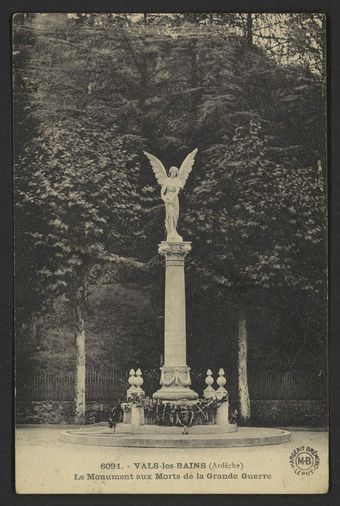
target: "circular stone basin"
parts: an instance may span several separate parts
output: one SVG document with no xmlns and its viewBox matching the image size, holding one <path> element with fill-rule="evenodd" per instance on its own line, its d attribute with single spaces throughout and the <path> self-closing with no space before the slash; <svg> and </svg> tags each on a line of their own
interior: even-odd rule
<svg viewBox="0 0 340 506">
<path fill-rule="evenodd" d="M 258 446 L 263 445 L 278 444 L 290 441 L 292 434 L 288 431 L 279 429 L 248 427 L 226 426 L 207 425 L 190 427 L 187 434 L 183 434 L 183 429 L 179 427 L 171 427 L 148 425 L 140 426 L 136 432 L 131 432 L 132 428 L 126 424 L 118 424 L 116 431 L 101 425 L 87 428 L 66 430 L 61 435 L 61 441 L 74 444 L 121 447 L 137 447 L 190 448 Z M 227 431 L 233 427 L 233 431 Z"/>
</svg>

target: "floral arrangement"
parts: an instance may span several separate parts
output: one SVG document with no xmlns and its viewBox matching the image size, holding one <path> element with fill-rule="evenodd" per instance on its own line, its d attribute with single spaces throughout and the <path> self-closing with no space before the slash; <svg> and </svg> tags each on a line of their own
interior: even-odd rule
<svg viewBox="0 0 340 506">
<path fill-rule="evenodd" d="M 123 404 L 123 410 L 128 413 L 133 406 L 143 408 L 147 424 L 157 425 L 189 427 L 195 425 L 213 424 L 218 407 L 227 400 L 226 396 L 220 399 L 200 399 L 195 402 L 178 401 L 166 402 L 144 396 L 132 395 L 127 402 Z M 230 422 L 235 423 L 236 414 L 232 409 Z"/>
</svg>

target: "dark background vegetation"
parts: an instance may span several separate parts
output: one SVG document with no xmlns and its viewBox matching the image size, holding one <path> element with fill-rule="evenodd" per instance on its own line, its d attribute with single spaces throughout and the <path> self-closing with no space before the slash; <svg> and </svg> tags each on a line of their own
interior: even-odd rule
<svg viewBox="0 0 340 506">
<path fill-rule="evenodd" d="M 224 366 L 232 384 L 236 375 L 238 314 L 242 309 L 247 317 L 250 366 L 286 374 L 297 370 L 320 379 L 325 386 L 327 371 L 326 196 L 325 19 L 317 14 L 272 15 L 206 14 L 140 15 L 25 15 L 14 18 L 14 110 L 16 302 L 16 365 L 18 385 L 26 385 L 39 370 L 55 373 L 74 370 L 75 358 L 73 330 L 75 295 L 86 273 L 87 300 L 85 306 L 87 367 L 99 372 L 139 366 L 143 369 L 157 368 L 161 363 L 164 289 L 162 261 L 157 254 L 157 243 L 164 238 L 162 207 L 152 171 L 142 153 L 144 149 L 158 156 L 166 166 L 179 163 L 192 148 L 199 148 L 194 168 L 181 197 L 180 233 L 194 245 L 186 270 L 188 355 L 190 367 L 199 372 Z"/>
</svg>

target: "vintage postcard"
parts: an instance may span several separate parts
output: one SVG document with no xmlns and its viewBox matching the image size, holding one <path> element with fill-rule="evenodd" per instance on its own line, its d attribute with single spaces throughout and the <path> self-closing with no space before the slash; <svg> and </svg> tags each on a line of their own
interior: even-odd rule
<svg viewBox="0 0 340 506">
<path fill-rule="evenodd" d="M 148 493 L 221 494 L 323 494 L 328 492 L 328 392 L 326 78 L 326 17 L 319 13 L 105 13 L 20 13 L 13 16 L 13 123 L 14 127 L 16 443 L 15 450 L 16 490 L 19 494 Z"/>
</svg>

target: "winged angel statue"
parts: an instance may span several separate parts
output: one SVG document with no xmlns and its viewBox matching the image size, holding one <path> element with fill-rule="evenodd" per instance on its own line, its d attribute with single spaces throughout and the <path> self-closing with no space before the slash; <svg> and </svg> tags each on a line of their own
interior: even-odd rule
<svg viewBox="0 0 340 506">
<path fill-rule="evenodd" d="M 165 220 L 165 224 L 167 235 L 167 241 L 172 242 L 181 242 L 183 241 L 182 237 L 178 234 L 176 229 L 179 216 L 179 200 L 178 196 L 180 189 L 183 189 L 187 179 L 193 167 L 195 156 L 198 150 L 197 148 L 187 155 L 187 156 L 181 165 L 180 169 L 174 166 L 170 167 L 169 171 L 169 175 L 167 175 L 166 170 L 162 162 L 156 157 L 144 151 L 144 153 L 150 161 L 152 168 L 158 182 L 161 186 L 161 197 L 165 204 L 166 215 Z"/>
</svg>

